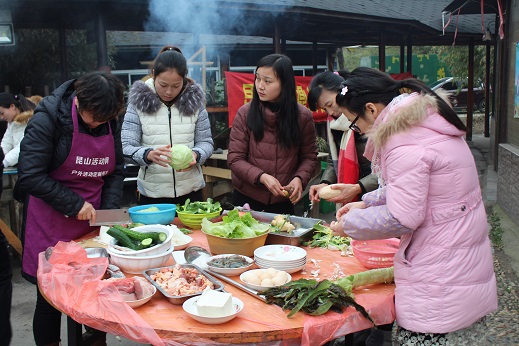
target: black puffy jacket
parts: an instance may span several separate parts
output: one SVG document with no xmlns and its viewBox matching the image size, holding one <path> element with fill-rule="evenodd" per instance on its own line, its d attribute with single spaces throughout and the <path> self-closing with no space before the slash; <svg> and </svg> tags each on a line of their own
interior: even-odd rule
<svg viewBox="0 0 519 346">
<path fill-rule="evenodd" d="M 71 149 L 73 129 L 73 124 L 71 110 L 75 92 L 73 79 L 61 85 L 49 96 L 42 99 L 35 110 L 33 115 L 26 128 L 24 137 L 21 143 L 18 167 L 18 178 L 15 188 L 15 197 L 19 200 L 24 200 L 30 195 L 42 199 L 56 210 L 68 216 L 76 216 L 84 203 L 84 199 L 67 187 L 50 178 L 49 174 L 63 164 Z M 113 134 L 116 152 L 116 165 L 113 173 L 104 177 L 104 182 L 101 201 L 101 209 L 115 209 L 120 207 L 123 191 L 124 169 L 124 161 L 121 140 L 121 131 L 122 119 L 115 119 L 110 122 Z M 91 130 L 78 116 L 79 131 L 96 137 L 108 134 L 108 124 L 103 124 Z"/>
</svg>

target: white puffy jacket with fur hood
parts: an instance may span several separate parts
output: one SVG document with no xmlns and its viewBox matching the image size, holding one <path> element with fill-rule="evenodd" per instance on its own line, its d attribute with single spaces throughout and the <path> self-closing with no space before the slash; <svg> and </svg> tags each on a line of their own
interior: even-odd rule
<svg viewBox="0 0 519 346">
<path fill-rule="evenodd" d="M 141 166 L 138 175 L 137 186 L 140 193 L 151 198 L 175 198 L 203 188 L 205 184 L 201 166 L 212 153 L 213 149 L 213 143 L 208 115 L 205 106 L 205 94 L 199 85 L 189 82 L 180 96 L 173 106 L 169 107 L 162 103 L 155 91 L 153 79 L 149 78 L 146 82 L 138 81 L 133 85 L 130 91 L 127 110 L 122 129 L 122 139 L 123 151 L 126 161 Z M 185 144 L 198 154 L 198 164 L 188 172 L 178 172 L 169 167 L 163 167 L 146 160 L 146 155 L 151 149 L 167 145 L 168 144 Z"/>
<path fill-rule="evenodd" d="M 25 129 L 29 120 L 33 115 L 33 110 L 32 110 L 22 112 L 16 116 L 12 122 L 8 123 L 6 131 L 3 137 L 1 142 L 1 146 L 5 156 L 3 162 L 4 167 L 12 167 L 18 164 L 19 155 L 20 149 L 20 144 L 24 136 Z"/>
</svg>

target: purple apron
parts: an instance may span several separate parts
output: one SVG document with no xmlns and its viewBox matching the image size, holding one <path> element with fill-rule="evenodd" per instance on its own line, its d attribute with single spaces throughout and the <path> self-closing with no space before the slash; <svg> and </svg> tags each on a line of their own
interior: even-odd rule
<svg viewBox="0 0 519 346">
<path fill-rule="evenodd" d="M 78 127 L 78 115 L 74 101 L 72 111 L 73 124 L 74 128 L 70 153 L 62 165 L 49 174 L 50 178 L 66 186 L 93 205 L 94 209 L 99 209 L 101 205 L 101 198 L 104 181 L 103 177 L 112 173 L 115 167 L 115 150 L 114 139 L 109 125 L 109 133 L 103 136 L 95 137 L 88 134 L 80 133 Z M 89 226 L 89 220 L 78 220 L 74 217 L 67 217 L 54 209 L 44 201 L 31 195 L 28 204 L 25 232 L 22 267 L 24 272 L 36 278 L 38 263 L 38 254 L 59 241 L 68 241 L 76 239 L 94 230 L 94 226 Z"/>
</svg>

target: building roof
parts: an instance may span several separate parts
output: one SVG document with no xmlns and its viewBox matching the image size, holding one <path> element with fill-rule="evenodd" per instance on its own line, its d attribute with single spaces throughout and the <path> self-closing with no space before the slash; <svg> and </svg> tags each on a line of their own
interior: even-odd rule
<svg viewBox="0 0 519 346">
<path fill-rule="evenodd" d="M 276 35 L 282 40 L 298 42 L 313 42 L 338 46 L 359 45 L 378 45 L 382 41 L 387 45 L 422 45 L 467 44 L 471 38 L 475 44 L 484 44 L 482 38 L 485 25 L 495 19 L 495 9 L 489 5 L 483 24 L 480 13 L 457 16 L 459 7 L 451 0 L 297 0 L 83 0 L 0 0 L 0 10 L 10 10 L 15 28 L 37 28 L 94 29 L 100 20 L 101 13 L 106 30 L 126 31 L 191 33 L 203 35 L 231 35 L 219 38 L 225 42 L 233 41 L 229 36 L 236 36 L 235 41 L 240 42 L 253 35 L 260 40 L 270 39 Z M 140 44 L 139 34 L 134 34 L 134 40 L 128 43 Z M 473 6 L 474 0 L 465 0 L 462 4 Z M 447 8 L 451 8 L 452 13 L 442 13 Z M 149 36 L 144 35 L 144 42 L 149 42 Z M 458 13 L 465 14 L 463 6 Z"/>
</svg>

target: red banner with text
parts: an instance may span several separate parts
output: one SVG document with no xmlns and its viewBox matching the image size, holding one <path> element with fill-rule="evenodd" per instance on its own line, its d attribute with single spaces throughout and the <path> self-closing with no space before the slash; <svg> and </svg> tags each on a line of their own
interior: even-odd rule
<svg viewBox="0 0 519 346">
<path fill-rule="evenodd" d="M 229 126 L 232 126 L 232 123 L 238 109 L 243 105 L 251 101 L 252 99 L 255 74 L 249 73 L 225 72 L 226 83 L 227 85 L 228 107 Z M 297 99 L 298 97 L 298 102 L 307 107 L 307 98 L 309 87 L 312 77 L 300 76 L 295 76 Z M 326 112 L 319 110 L 313 113 L 314 122 L 319 122 L 326 121 L 327 117 Z"/>
</svg>

